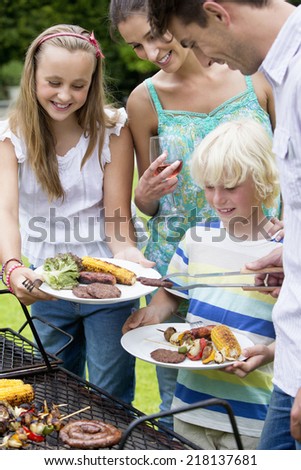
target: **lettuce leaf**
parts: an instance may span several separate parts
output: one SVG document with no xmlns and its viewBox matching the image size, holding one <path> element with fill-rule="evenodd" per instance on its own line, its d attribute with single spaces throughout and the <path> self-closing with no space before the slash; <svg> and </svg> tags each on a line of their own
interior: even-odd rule
<svg viewBox="0 0 301 470">
<path fill-rule="evenodd" d="M 52 288 L 57 290 L 66 289 L 71 289 L 78 284 L 78 280 L 79 274 L 82 268 L 81 261 L 82 259 L 71 253 L 59 253 L 54 257 L 50 257 L 45 259 L 43 267 L 43 278 L 46 283 Z"/>
</svg>

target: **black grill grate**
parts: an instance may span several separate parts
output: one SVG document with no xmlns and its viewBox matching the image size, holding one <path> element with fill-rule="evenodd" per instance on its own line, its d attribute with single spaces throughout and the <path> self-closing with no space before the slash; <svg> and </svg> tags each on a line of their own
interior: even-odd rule
<svg viewBox="0 0 301 470">
<path fill-rule="evenodd" d="M 36 346 L 27 339 L 18 333 L 10 329 L 6 328 L 4 329 L 0 329 L 0 377 L 13 377 L 20 374 L 21 371 L 23 373 L 30 372 L 41 369 L 45 371 L 46 367 L 44 359 Z M 54 356 L 48 355 L 48 360 L 52 367 L 63 362 Z"/>
<path fill-rule="evenodd" d="M 26 382 L 33 385 L 35 392 L 35 401 L 47 401 L 48 405 L 55 404 L 67 404 L 60 408 L 62 414 L 67 415 L 90 406 L 88 410 L 82 412 L 69 419 L 99 419 L 107 423 L 111 423 L 124 433 L 133 420 L 140 418 L 143 414 L 134 408 L 117 400 L 85 381 L 81 380 L 76 376 L 62 368 L 48 372 L 38 372 L 24 377 L 18 376 Z M 140 424 L 130 433 L 123 449 L 140 450 L 167 450 L 199 448 L 158 424 L 155 420 L 151 420 Z M 60 441 L 58 433 L 54 432 L 46 437 L 45 441 L 41 443 L 32 443 L 25 449 L 47 450 L 70 449 Z M 118 449 L 117 445 L 112 449 Z"/>
<path fill-rule="evenodd" d="M 237 442 L 238 449 L 243 449 L 233 413 L 228 403 L 221 400 L 212 399 L 169 412 L 155 414 L 147 417 L 138 410 L 116 399 L 102 390 L 66 370 L 61 367 L 62 362 L 57 357 L 46 353 L 37 334 L 33 322 L 25 305 L 21 304 L 27 323 L 17 332 L 10 329 L 0 329 L 0 378 L 15 377 L 33 385 L 35 392 L 35 401 L 44 403 L 45 399 L 49 407 L 53 404 L 66 406 L 61 407 L 61 412 L 66 416 L 85 408 L 90 407 L 69 419 L 98 419 L 107 423 L 111 423 L 123 432 L 120 446 L 114 446 L 115 450 L 119 448 L 133 450 L 178 450 L 201 449 L 183 437 L 176 434 L 158 423 L 157 418 L 164 415 L 173 414 L 191 409 L 219 404 L 225 408 L 229 416 Z M 47 450 L 70 449 L 62 443 L 57 432 L 54 432 L 50 435 L 46 436 L 46 440 L 41 443 L 30 443 L 25 449 Z M 20 334 L 28 322 L 38 347 Z M 0 294 L 10 292 L 5 290 L 0 292 Z"/>
<path fill-rule="evenodd" d="M 42 356 L 36 346 L 18 332 L 6 328 L 0 330 L 0 378 L 21 378 L 25 382 L 33 385 L 35 392 L 35 401 L 42 402 L 46 401 L 49 406 L 53 404 L 67 404 L 59 409 L 66 416 L 89 406 L 89 409 L 69 419 L 98 419 L 112 424 L 124 432 L 133 421 L 144 416 L 140 411 L 122 402 L 96 387 L 59 366 L 62 362 L 54 356 L 47 355 L 51 365 L 50 369 L 46 366 Z M 151 420 L 142 423 L 137 426 L 129 433 L 123 449 L 141 450 L 145 449 L 156 450 L 190 449 L 198 447 L 165 428 L 155 420 Z M 70 449 L 60 441 L 58 433 L 54 432 L 46 437 L 45 441 L 41 443 L 30 443 L 25 449 L 47 450 Z"/>
</svg>

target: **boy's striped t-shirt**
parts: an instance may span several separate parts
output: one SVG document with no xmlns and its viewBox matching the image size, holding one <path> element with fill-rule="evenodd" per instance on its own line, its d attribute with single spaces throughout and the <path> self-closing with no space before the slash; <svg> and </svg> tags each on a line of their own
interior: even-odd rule
<svg viewBox="0 0 301 470">
<path fill-rule="evenodd" d="M 242 379 L 234 375 L 216 369 L 195 371 L 180 369 L 179 372 L 173 407 L 179 406 L 214 397 L 227 400 L 233 410 L 241 434 L 256 437 L 260 435 L 267 411 L 272 388 L 272 363 L 254 371 Z M 189 321 L 203 320 L 207 323 L 221 323 L 229 326 L 234 333 L 245 334 L 255 344 L 270 344 L 275 340 L 275 333 L 272 321 L 272 310 L 276 299 L 256 291 L 245 291 L 240 288 L 224 288 L 198 288 L 180 294 L 189 299 L 189 309 L 187 315 Z M 238 271 L 247 263 L 266 255 L 278 246 L 277 242 L 264 239 L 253 241 L 231 238 L 223 228 L 199 225 L 187 232 L 173 257 L 169 267 L 169 272 L 187 272 L 191 274 L 232 271 Z M 177 414 L 177 418 L 193 424 L 228 432 L 233 432 L 226 410 L 218 406 Z M 255 277 L 241 276 L 233 277 L 208 278 L 207 281 L 224 283 L 235 282 L 252 283 Z M 206 282 L 205 277 L 202 282 Z"/>
</svg>

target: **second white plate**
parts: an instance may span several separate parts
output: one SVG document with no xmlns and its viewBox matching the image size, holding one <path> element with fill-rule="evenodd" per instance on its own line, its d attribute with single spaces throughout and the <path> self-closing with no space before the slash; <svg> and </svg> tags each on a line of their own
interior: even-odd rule
<svg viewBox="0 0 301 470">
<path fill-rule="evenodd" d="M 171 323 L 161 323 L 137 328 L 126 333 L 121 339 L 121 343 L 125 350 L 136 357 L 147 362 L 164 367 L 180 369 L 188 369 L 192 370 L 207 369 L 219 369 L 231 364 L 233 362 L 227 361 L 221 364 L 213 363 L 203 364 L 202 361 L 193 361 L 187 358 L 182 362 L 178 364 L 164 363 L 153 360 L 150 353 L 156 349 L 161 348 L 177 351 L 177 346 L 174 346 L 165 340 L 162 332 L 157 330 L 164 330 L 170 327 L 174 327 L 178 331 L 183 331 L 189 329 L 189 324 Z M 246 336 L 235 332 L 235 336 L 240 344 L 242 349 L 254 345 L 252 341 Z M 243 360 L 245 359 L 242 355 L 238 360 Z"/>
</svg>

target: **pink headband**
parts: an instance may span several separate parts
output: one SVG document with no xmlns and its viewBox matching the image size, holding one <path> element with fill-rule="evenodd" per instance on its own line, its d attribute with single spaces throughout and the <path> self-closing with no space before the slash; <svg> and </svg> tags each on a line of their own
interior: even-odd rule
<svg viewBox="0 0 301 470">
<path fill-rule="evenodd" d="M 40 39 L 39 43 L 38 41 L 38 46 L 45 42 L 46 41 L 53 38 L 63 36 L 69 36 L 79 38 L 84 40 L 88 42 L 93 45 L 96 51 L 96 58 L 101 57 L 103 60 L 104 56 L 96 39 L 95 38 L 93 30 L 89 37 L 85 36 L 84 35 L 71 32 L 63 32 L 55 33 L 47 35 Z"/>
</svg>

